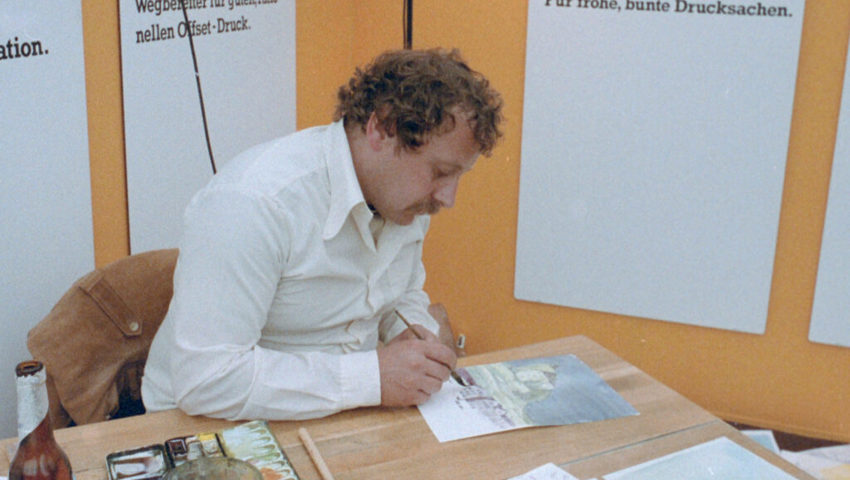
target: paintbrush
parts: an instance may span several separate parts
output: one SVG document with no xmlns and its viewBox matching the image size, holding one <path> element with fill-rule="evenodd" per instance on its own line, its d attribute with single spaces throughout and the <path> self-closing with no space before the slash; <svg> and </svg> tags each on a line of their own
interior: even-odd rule
<svg viewBox="0 0 850 480">
<path fill-rule="evenodd" d="M 421 340 L 425 340 L 425 338 L 416 330 L 412 328 L 412 324 L 397 310 L 394 310 L 395 313 L 403 322 L 413 333 L 417 338 Z M 468 386 L 467 384 L 454 369 L 450 369 L 450 375 L 459 385 L 464 386 Z"/>
</svg>

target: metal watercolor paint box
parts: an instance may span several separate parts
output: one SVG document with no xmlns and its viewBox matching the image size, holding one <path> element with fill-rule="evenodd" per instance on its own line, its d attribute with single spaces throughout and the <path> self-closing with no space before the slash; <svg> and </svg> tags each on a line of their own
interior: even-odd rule
<svg viewBox="0 0 850 480">
<path fill-rule="evenodd" d="M 110 453 L 106 458 L 107 470 L 110 480 L 158 480 L 170 469 L 171 465 L 164 448 L 161 444 L 147 446 L 123 451 Z"/>
</svg>

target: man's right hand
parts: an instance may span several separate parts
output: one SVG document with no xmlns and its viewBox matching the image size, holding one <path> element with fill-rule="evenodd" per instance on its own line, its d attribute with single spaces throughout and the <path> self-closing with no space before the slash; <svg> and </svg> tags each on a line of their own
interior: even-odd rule
<svg viewBox="0 0 850 480">
<path fill-rule="evenodd" d="M 448 378 L 457 358 L 454 352 L 423 327 L 416 331 L 425 336 L 424 340 L 418 339 L 408 330 L 377 350 L 381 381 L 381 405 L 386 406 L 409 406 L 424 403 L 433 393 L 437 392 Z"/>
</svg>

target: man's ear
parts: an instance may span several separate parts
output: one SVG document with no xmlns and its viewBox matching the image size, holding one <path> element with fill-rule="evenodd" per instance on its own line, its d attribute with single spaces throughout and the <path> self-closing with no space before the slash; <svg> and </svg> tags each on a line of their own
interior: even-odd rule
<svg viewBox="0 0 850 480">
<path fill-rule="evenodd" d="M 366 138 L 370 146 L 374 151 L 378 151 L 388 146 L 394 146 L 394 139 L 392 135 L 387 132 L 383 124 L 379 120 L 376 112 L 372 112 L 366 124 L 365 129 Z"/>
</svg>

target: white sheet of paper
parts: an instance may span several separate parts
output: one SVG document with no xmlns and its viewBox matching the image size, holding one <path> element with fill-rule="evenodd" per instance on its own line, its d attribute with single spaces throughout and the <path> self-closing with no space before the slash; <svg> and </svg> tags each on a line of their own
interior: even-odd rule
<svg viewBox="0 0 850 480">
<path fill-rule="evenodd" d="M 547 463 L 533 470 L 521 475 L 510 478 L 509 480 L 579 480 L 552 463 Z"/>
<path fill-rule="evenodd" d="M 470 437 L 521 428 L 526 425 L 499 425 L 483 415 L 480 410 L 473 408 L 468 408 L 466 403 L 457 401 L 460 394 L 465 389 L 451 379 L 446 381 L 440 391 L 430 397 L 428 402 L 418 406 L 421 413 L 432 431 L 440 442 L 445 442 Z"/>
<path fill-rule="evenodd" d="M 758 480 L 770 479 L 774 480 L 793 479 L 792 476 L 726 437 L 722 437 L 610 474 L 602 476 L 606 480 L 715 480 L 719 479 Z"/>
<path fill-rule="evenodd" d="M 782 451 L 781 455 L 784 459 L 815 477 L 830 480 L 834 480 L 850 478 L 850 466 L 837 461 L 810 454 L 805 452 Z M 832 477 L 826 474 L 831 471 L 837 472 Z M 844 477 L 837 474 L 843 469 Z M 844 470 L 843 467 L 849 467 Z"/>
<path fill-rule="evenodd" d="M 557 2 L 529 1 L 514 295 L 518 299 L 759 334 L 765 332 L 805 1 L 735 0 L 735 5 L 782 7 L 788 13 L 779 17 L 682 13 L 682 4 L 712 9 L 721 2 Z M 669 11 L 646 11 L 650 4 L 669 4 Z M 617 3 L 617 8 L 594 8 Z"/>
<path fill-rule="evenodd" d="M 775 453 L 779 454 L 780 450 L 773 433 L 771 430 L 743 430 L 741 433 Z"/>
<path fill-rule="evenodd" d="M 0 360 L 0 439 L 16 435 L 16 397 L 13 371 L 16 364 L 30 355 L 26 346 L 27 331 L 46 315 L 72 282 L 95 267 L 89 145 L 81 2 L 59 2 L 48 0 L 0 1 L 0 31 L 3 35 L 0 51 L 0 159 L 0 273 Z"/>
<path fill-rule="evenodd" d="M 178 2 L 151 2 L 120 0 L 121 51 L 130 245 L 132 253 L 177 246 L 182 230 L 182 214 L 191 197 L 212 178 L 212 162 L 208 151 L 197 83 L 200 79 L 211 149 L 218 171 L 241 150 L 295 131 L 295 48 L 295 1 L 241 2 L 222 0 L 185 1 L 192 31 L 197 63 L 197 78 L 183 12 Z"/>
<path fill-rule="evenodd" d="M 811 317 L 809 339 L 814 342 L 850 347 L 850 274 L 850 254 L 848 254 L 847 244 L 850 237 L 850 51 L 849 49 L 845 66 L 844 84 L 831 175 L 826 213 Z"/>
<path fill-rule="evenodd" d="M 473 366 L 458 369 L 458 373 L 473 385 L 464 388 L 449 379 L 442 389 L 419 409 L 435 436 L 442 442 L 533 426 L 549 426 L 591 422 L 639 414 L 636 410 L 588 366 L 574 355 L 560 355 Z"/>
<path fill-rule="evenodd" d="M 850 465 L 850 444 L 843 444 L 841 445 L 829 446 L 806 450 L 805 453 L 823 458 Z"/>
</svg>

